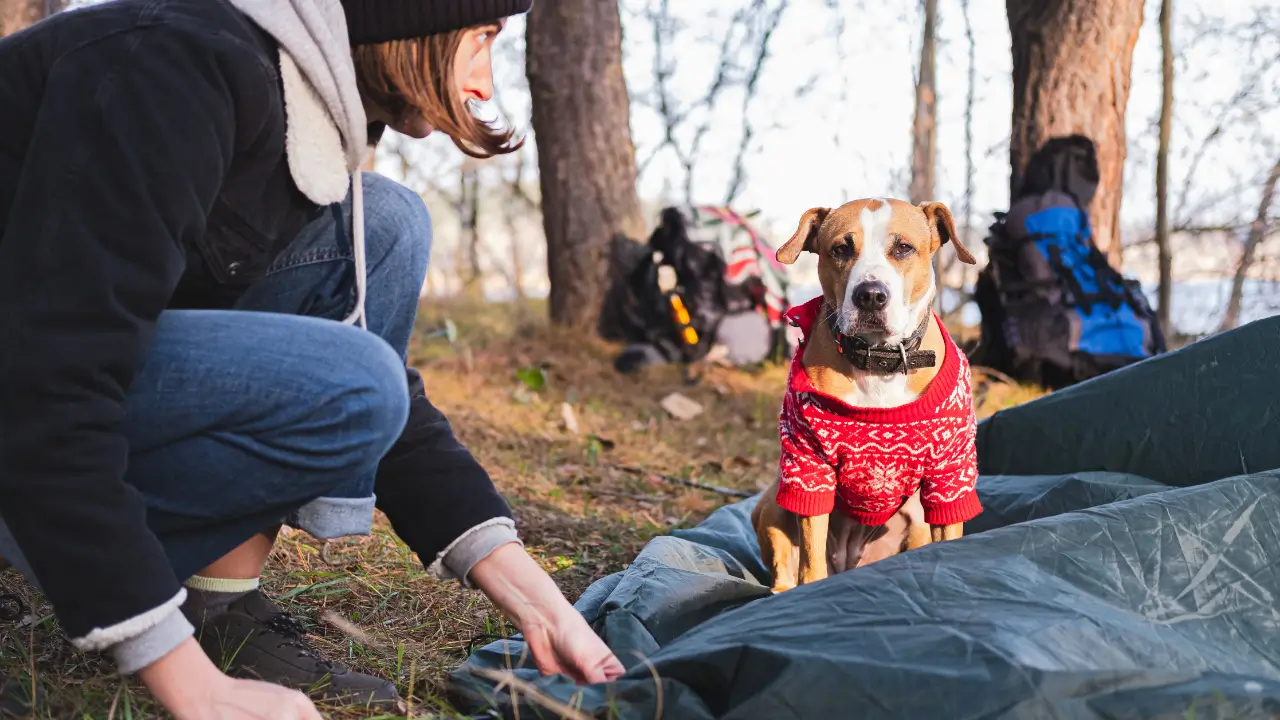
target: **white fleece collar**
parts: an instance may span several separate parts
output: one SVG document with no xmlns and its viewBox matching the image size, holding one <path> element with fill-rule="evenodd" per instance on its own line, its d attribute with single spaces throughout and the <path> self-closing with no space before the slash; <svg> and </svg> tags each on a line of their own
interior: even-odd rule
<svg viewBox="0 0 1280 720">
<path fill-rule="evenodd" d="M 291 63 L 297 73 L 311 88 L 305 100 L 298 96 L 298 88 L 287 88 L 286 104 L 298 105 L 318 99 L 341 139 L 347 173 L 358 170 L 367 152 L 367 122 L 356 81 L 344 11 L 338 0 L 228 0 L 278 42 L 282 56 L 282 72 L 287 72 L 283 66 Z M 301 110 L 299 117 L 306 117 L 308 110 Z M 307 132 L 314 132 L 315 128 L 308 125 Z M 283 56 L 288 56 L 292 63 L 284 61 Z"/>
<path fill-rule="evenodd" d="M 291 174 L 301 193 L 320 206 L 341 202 L 346 197 L 349 177 L 352 199 L 352 238 L 357 290 L 356 308 L 344 322 L 365 326 L 364 312 L 366 280 L 362 183 L 360 169 L 369 152 L 366 117 L 356 81 L 345 15 L 339 0 L 228 0 L 278 42 L 286 118 L 286 155 Z"/>
<path fill-rule="evenodd" d="M 279 64 L 282 81 L 287 125 L 286 134 L 286 152 L 291 174 L 300 191 L 319 206 L 342 202 L 347 192 L 350 169 L 344 151 L 344 143 L 337 126 L 332 122 L 323 102 L 313 85 L 306 80 L 291 55 L 282 49 Z"/>
</svg>

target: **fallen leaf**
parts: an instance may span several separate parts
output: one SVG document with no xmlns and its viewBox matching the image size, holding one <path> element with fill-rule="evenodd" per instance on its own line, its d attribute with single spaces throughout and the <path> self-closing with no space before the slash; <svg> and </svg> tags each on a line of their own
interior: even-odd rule
<svg viewBox="0 0 1280 720">
<path fill-rule="evenodd" d="M 546 382 L 546 376 L 543 370 L 537 367 L 521 367 L 516 373 L 518 379 L 530 390 L 534 392 L 539 392 L 544 389 Z"/>
<path fill-rule="evenodd" d="M 567 402 L 561 402 L 561 417 L 564 429 L 568 432 L 575 435 L 580 433 L 579 425 L 573 407 Z"/>
<path fill-rule="evenodd" d="M 660 406 L 675 419 L 685 421 L 693 419 L 703 412 L 702 405 L 691 399 L 677 392 L 673 392 L 661 400 Z"/>
</svg>

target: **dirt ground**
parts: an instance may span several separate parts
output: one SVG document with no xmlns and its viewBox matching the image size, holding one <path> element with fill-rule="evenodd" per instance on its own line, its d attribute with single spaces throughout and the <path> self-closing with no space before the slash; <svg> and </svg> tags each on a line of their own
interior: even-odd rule
<svg viewBox="0 0 1280 720">
<path fill-rule="evenodd" d="M 410 359 L 421 368 L 431 400 L 448 415 L 458 435 L 490 472 L 514 510 L 525 543 L 571 600 L 596 579 L 625 567 L 651 537 L 698 523 L 715 509 L 738 498 L 680 485 L 677 479 L 753 492 L 767 485 L 777 461 L 777 415 L 787 367 L 770 366 L 751 371 L 711 368 L 695 386 L 685 386 L 675 369 L 663 368 L 633 379 L 620 376 L 610 366 L 616 347 L 586 336 L 548 327 L 542 303 L 495 304 L 455 300 L 425 302 Z M 286 529 L 273 554 L 264 584 L 268 594 L 311 623 L 312 639 L 328 658 L 393 679 L 411 702 L 412 716 L 456 717 L 445 696 L 446 676 L 474 647 L 514 632 L 481 594 L 432 579 L 380 516 L 374 535 L 328 543 Z M 0 575 L 0 590 L 23 597 L 28 612 L 16 621 L 0 623 L 0 668 L 10 679 L 39 686 L 50 699 L 40 718 L 164 718 L 141 685 L 115 676 L 103 658 L 77 651 L 63 640 L 49 606 L 13 570 Z M 994 379 L 975 370 L 975 392 L 980 417 L 1038 396 L 1039 391 Z M 703 405 L 704 413 L 688 421 L 675 421 L 658 404 L 665 395 L 679 391 Z M 331 718 L 375 717 L 355 710 L 329 709 Z M 457 326 L 453 345 L 438 332 L 447 318 Z M 578 432 L 566 429 L 564 406 L 571 407 Z"/>
</svg>

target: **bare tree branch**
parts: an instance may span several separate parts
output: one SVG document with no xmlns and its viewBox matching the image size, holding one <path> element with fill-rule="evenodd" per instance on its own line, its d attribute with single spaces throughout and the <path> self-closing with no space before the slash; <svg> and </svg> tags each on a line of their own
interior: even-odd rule
<svg viewBox="0 0 1280 720">
<path fill-rule="evenodd" d="M 773 12 L 763 18 L 764 26 L 757 45 L 755 59 L 745 85 L 743 104 L 743 133 L 733 165 L 733 175 L 723 204 L 732 205 L 745 182 L 744 171 L 745 156 L 751 144 L 754 132 L 750 107 L 755 97 L 759 79 L 769 52 L 770 40 L 788 5 L 788 0 L 781 0 Z M 765 0 L 756 0 L 752 12 L 764 10 Z"/>
<path fill-rule="evenodd" d="M 1270 230 L 1270 208 L 1274 197 L 1277 184 L 1280 180 L 1280 158 L 1278 158 L 1268 175 L 1262 189 L 1256 216 L 1250 228 L 1233 280 L 1226 310 L 1219 331 L 1231 329 L 1238 324 L 1242 301 L 1243 287 L 1257 249 Z"/>
<path fill-rule="evenodd" d="M 790 0 L 782 0 L 770 10 L 768 0 L 753 0 L 733 13 L 717 35 L 719 57 L 714 75 L 705 92 L 695 101 L 681 106 L 671 88 L 675 65 L 671 50 L 681 29 L 672 15 L 670 0 L 653 0 L 642 14 L 649 22 L 654 50 L 652 91 L 638 94 L 634 107 L 647 107 L 657 113 L 662 129 L 661 139 L 654 147 L 648 148 L 637 166 L 642 176 L 662 154 L 669 151 L 679 164 L 683 174 L 681 181 L 684 202 L 693 204 L 695 195 L 695 170 L 702 157 L 703 144 L 711 131 L 715 111 L 725 93 L 734 87 L 743 89 L 743 141 L 733 166 L 734 177 L 728 191 L 735 199 L 745 180 L 745 153 L 759 130 L 750 111 L 765 64 L 774 30 Z M 798 97 L 816 88 L 819 75 L 815 75 L 796 90 Z M 745 67 L 738 63 L 743 57 L 750 58 Z M 663 179 L 668 186 L 673 184 L 671 176 Z"/>
</svg>

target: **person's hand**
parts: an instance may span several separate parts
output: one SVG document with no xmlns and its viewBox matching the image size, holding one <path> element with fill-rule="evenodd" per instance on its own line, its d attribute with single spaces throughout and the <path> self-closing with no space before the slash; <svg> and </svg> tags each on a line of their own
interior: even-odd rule
<svg viewBox="0 0 1280 720">
<path fill-rule="evenodd" d="M 311 700 L 301 692 L 266 682 L 236 679 L 226 676 L 207 657 L 194 638 L 189 638 L 174 650 L 140 672 L 139 676 L 164 707 L 178 720 L 321 720 L 321 716 Z"/>
<path fill-rule="evenodd" d="M 624 673 L 624 667 L 575 608 L 569 603 L 549 576 L 519 545 L 512 543 L 501 547 L 475 565 L 469 577 L 524 634 L 538 669 L 544 674 L 564 673 L 579 683 L 600 683 L 615 679 Z"/>
<path fill-rule="evenodd" d="M 566 612 L 560 611 L 550 618 L 536 617 L 523 620 L 520 626 L 539 669 L 543 674 L 564 673 L 579 683 L 600 683 L 615 679 L 625 672 L 620 662 L 579 613 L 565 601 Z"/>
</svg>

